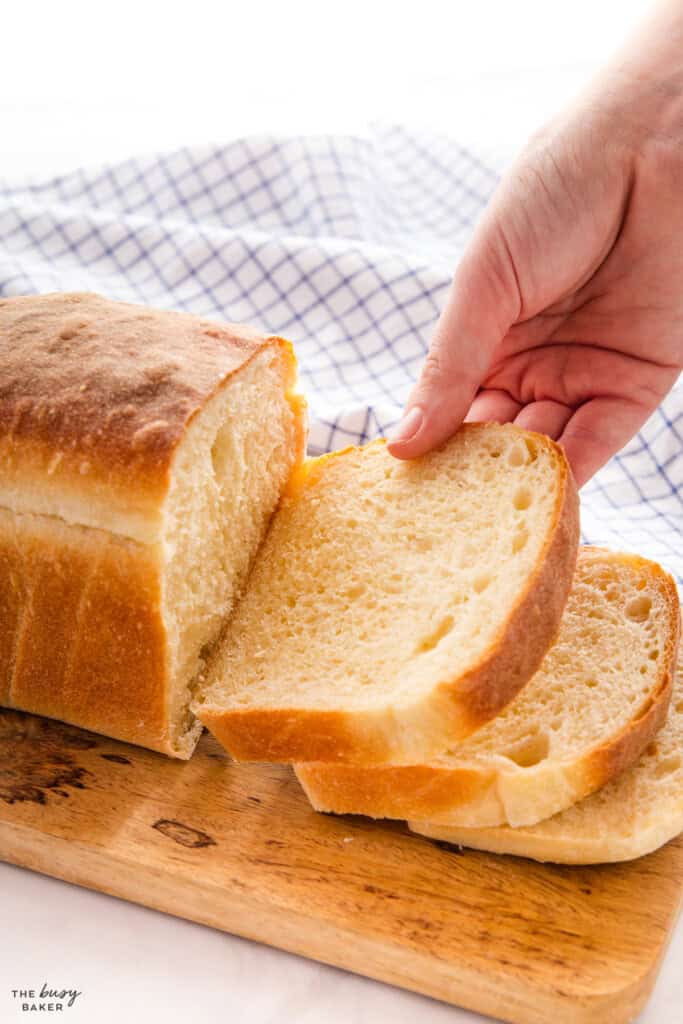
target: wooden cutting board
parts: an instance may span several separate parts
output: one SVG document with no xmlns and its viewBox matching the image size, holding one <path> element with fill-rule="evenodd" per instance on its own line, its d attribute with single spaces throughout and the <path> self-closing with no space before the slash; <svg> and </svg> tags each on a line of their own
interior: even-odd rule
<svg viewBox="0 0 683 1024">
<path fill-rule="evenodd" d="M 290 769 L 281 766 L 235 765 L 207 734 L 190 762 L 181 762 L 42 719 L 0 709 L 0 859 L 439 998 L 517 1024 L 619 1024 L 633 1019 L 648 997 L 680 906 L 683 883 L 683 843 L 680 839 L 644 859 L 625 865 L 584 868 L 556 867 L 450 848 L 409 833 L 402 824 L 320 815 L 311 811 Z"/>
</svg>

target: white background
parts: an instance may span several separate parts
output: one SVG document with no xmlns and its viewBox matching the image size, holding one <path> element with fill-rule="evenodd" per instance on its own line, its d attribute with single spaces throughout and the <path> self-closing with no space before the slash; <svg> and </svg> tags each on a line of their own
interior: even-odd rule
<svg viewBox="0 0 683 1024">
<path fill-rule="evenodd" d="M 271 2 L 186 0 L 161 4 L 136 0 L 44 3 L 16 0 L 3 4 L 0 74 L 0 174 L 50 171 L 160 148 L 225 139 L 237 133 L 266 129 L 280 132 L 353 129 L 368 119 L 384 118 L 433 124 L 460 135 L 518 141 L 578 88 L 649 8 L 647 0 L 575 0 L 571 3 L 496 0 L 339 0 Z"/>
<path fill-rule="evenodd" d="M 426 124 L 471 141 L 516 147 L 532 129 L 574 94 L 650 6 L 643 0 L 576 0 L 572 3 L 408 1 L 225 3 L 67 2 L 42 4 L 16 0 L 3 6 L 0 76 L 0 176 L 42 176 L 78 166 L 198 142 L 219 141 L 244 132 L 352 131 L 377 118 Z M 0 1021 L 27 1020 L 13 1005 L 9 989 L 48 982 L 80 988 L 85 994 L 67 1017 L 73 1024 L 202 1021 L 372 1024 L 376 1021 L 464 1024 L 476 1017 L 407 993 L 5 865 L 0 865 Z M 681 1019 L 683 938 L 678 934 L 643 1022 L 672 1024 Z"/>
</svg>

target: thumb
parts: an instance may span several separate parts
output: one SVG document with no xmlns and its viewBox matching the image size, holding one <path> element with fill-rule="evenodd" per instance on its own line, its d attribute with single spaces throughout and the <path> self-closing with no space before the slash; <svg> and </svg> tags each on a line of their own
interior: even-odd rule
<svg viewBox="0 0 683 1024">
<path fill-rule="evenodd" d="M 456 270 L 445 307 L 439 320 L 418 382 L 408 399 L 402 420 L 388 437 L 388 448 L 392 455 L 401 458 L 412 458 L 430 451 L 453 435 L 462 422 L 487 372 L 498 344 L 518 317 L 521 305 L 516 273 L 509 250 L 500 228 L 486 215 Z"/>
</svg>

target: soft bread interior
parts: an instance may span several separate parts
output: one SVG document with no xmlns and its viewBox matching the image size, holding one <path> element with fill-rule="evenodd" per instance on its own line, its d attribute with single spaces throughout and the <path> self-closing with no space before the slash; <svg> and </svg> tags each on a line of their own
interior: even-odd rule
<svg viewBox="0 0 683 1024">
<path fill-rule="evenodd" d="M 280 349 L 267 348 L 256 356 L 210 400 L 190 424 L 174 458 L 170 490 L 164 508 L 163 546 L 165 565 L 163 581 L 163 616 L 168 636 L 170 720 L 179 752 L 191 751 L 202 728 L 188 709 L 197 676 L 204 664 L 204 658 L 241 591 L 252 560 L 290 472 L 297 447 L 295 414 L 285 393 L 290 365 Z"/>
<path fill-rule="evenodd" d="M 411 829 L 431 837 L 479 849 L 530 857 L 538 860 L 577 864 L 627 860 L 650 852 L 680 833 L 683 828 L 683 668 L 680 658 L 667 722 L 642 755 L 637 763 L 592 795 L 560 813 L 533 826 L 472 829 L 440 825 L 429 822 L 410 822 Z"/>
<path fill-rule="evenodd" d="M 504 770 L 528 772 L 548 760 L 571 760 L 620 732 L 633 719 L 644 713 L 661 681 L 669 675 L 674 646 L 677 611 L 672 607 L 671 592 L 665 573 L 652 571 L 653 563 L 633 557 L 590 549 L 582 551 L 559 635 L 535 676 L 501 714 L 439 761 L 444 768 L 468 761 L 498 763 Z"/>
<path fill-rule="evenodd" d="M 674 582 L 651 561 L 594 548 L 580 550 L 574 581 L 557 639 L 535 676 L 496 718 L 429 764 L 386 769 L 327 764 L 298 765 L 297 774 L 314 806 L 321 810 L 403 818 L 429 814 L 431 822 L 472 827 L 531 824 L 553 814 L 582 798 L 639 756 L 665 714 L 673 674 L 679 615 Z"/>
<path fill-rule="evenodd" d="M 309 463 L 307 475 L 291 486 L 270 529 L 243 597 L 212 664 L 199 701 L 228 708 L 304 706 L 308 708 L 354 710 L 412 703 L 443 680 L 453 680 L 475 663 L 492 644 L 539 562 L 554 526 L 561 468 L 556 453 L 537 438 L 506 427 L 462 431 L 443 448 L 426 458 L 403 463 L 391 457 L 381 442 Z"/>
</svg>

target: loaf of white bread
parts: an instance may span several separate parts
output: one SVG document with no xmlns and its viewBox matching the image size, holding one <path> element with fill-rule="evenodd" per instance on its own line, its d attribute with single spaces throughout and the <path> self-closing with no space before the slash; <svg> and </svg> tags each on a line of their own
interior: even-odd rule
<svg viewBox="0 0 683 1024">
<path fill-rule="evenodd" d="M 55 718 L 178 757 L 189 758 L 203 728 L 188 708 L 204 660 L 244 585 L 249 567 L 290 472 L 303 456 L 305 445 L 305 407 L 295 389 L 295 359 L 288 341 L 181 313 L 155 311 L 86 294 L 54 294 L 0 299 L 0 704 Z"/>
</svg>

